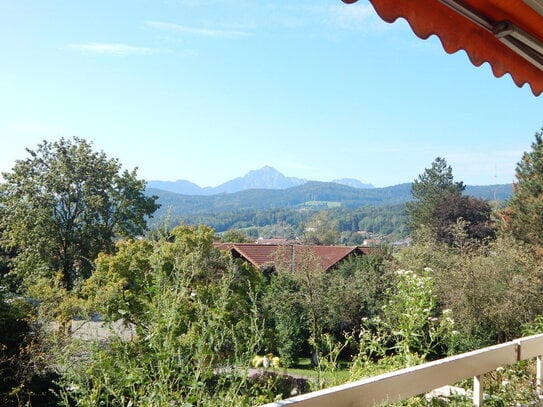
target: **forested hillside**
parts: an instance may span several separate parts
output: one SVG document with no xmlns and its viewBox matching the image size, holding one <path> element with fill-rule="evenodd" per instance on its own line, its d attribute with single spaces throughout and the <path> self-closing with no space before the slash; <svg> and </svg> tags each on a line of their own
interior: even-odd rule
<svg viewBox="0 0 543 407">
<path fill-rule="evenodd" d="M 210 196 L 194 195 L 183 195 L 153 188 L 147 188 L 147 194 L 158 196 L 161 207 L 157 215 L 161 214 L 168 210 L 171 216 L 183 216 L 198 213 L 213 213 L 246 209 L 259 210 L 289 208 L 293 209 L 310 208 L 316 205 L 331 206 L 339 206 L 352 209 L 362 206 L 386 206 L 407 203 L 411 198 L 411 183 L 406 183 L 383 188 L 376 188 L 360 189 L 334 183 L 312 181 L 302 185 L 282 190 L 258 189 L 252 189 L 229 194 L 218 194 Z M 512 186 L 507 184 L 483 186 L 467 186 L 465 194 L 479 198 L 502 201 L 508 198 L 512 192 Z"/>
<path fill-rule="evenodd" d="M 192 225 L 204 224 L 213 227 L 218 233 L 231 229 L 243 229 L 251 237 L 270 237 L 279 235 L 286 237 L 299 236 L 303 231 L 303 226 L 320 211 L 326 211 L 329 217 L 338 223 L 338 233 L 364 231 L 383 235 L 394 234 L 394 237 L 403 237 L 407 233 L 405 207 L 405 203 L 411 200 L 411 184 L 407 183 L 384 188 L 360 189 L 334 183 L 310 182 L 303 185 L 281 190 L 255 189 L 229 194 L 218 194 L 210 196 L 194 195 L 183 195 L 152 188 L 147 189 L 147 194 L 158 196 L 158 202 L 161 206 L 151 223 L 156 224 L 166 221 L 172 226 L 181 223 Z M 467 186 L 465 194 L 484 199 L 502 201 L 509 197 L 512 189 L 509 184 L 485 186 Z M 343 239 L 343 243 L 352 241 Z"/>
</svg>

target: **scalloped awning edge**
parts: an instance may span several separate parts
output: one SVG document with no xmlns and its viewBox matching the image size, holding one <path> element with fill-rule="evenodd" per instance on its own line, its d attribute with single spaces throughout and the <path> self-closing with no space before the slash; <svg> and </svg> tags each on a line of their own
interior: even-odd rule
<svg viewBox="0 0 543 407">
<path fill-rule="evenodd" d="M 528 83 L 534 96 L 539 96 L 543 91 L 543 71 L 507 46 L 490 31 L 471 21 L 438 0 L 369 0 L 377 13 L 384 21 L 391 23 L 403 17 L 409 24 L 414 33 L 421 39 L 426 39 L 432 35 L 436 35 L 447 53 L 451 54 L 464 49 L 472 64 L 478 67 L 486 62 L 490 65 L 494 76 L 498 78 L 508 73 L 519 88 Z M 358 0 L 342 0 L 346 3 L 353 3 Z M 543 16 L 540 24 L 543 28 Z M 483 3 L 479 1 L 479 6 Z M 515 20 L 514 15 L 511 20 Z"/>
</svg>

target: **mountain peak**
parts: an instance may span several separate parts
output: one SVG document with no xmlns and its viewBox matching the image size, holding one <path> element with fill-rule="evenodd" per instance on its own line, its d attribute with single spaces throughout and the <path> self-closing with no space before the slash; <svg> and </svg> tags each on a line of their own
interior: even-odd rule
<svg viewBox="0 0 543 407">
<path fill-rule="evenodd" d="M 226 182 L 216 187 L 208 187 L 202 188 L 191 182 L 184 180 L 179 180 L 174 182 L 164 181 L 148 181 L 148 187 L 161 189 L 172 192 L 188 195 L 212 195 L 222 193 L 233 193 L 249 189 L 273 189 L 280 190 L 302 185 L 308 182 L 307 180 L 294 177 L 287 177 L 276 169 L 268 165 L 266 165 L 260 169 L 248 171 L 243 177 L 239 177 Z M 356 188 L 373 188 L 372 184 L 365 184 L 355 179 L 349 178 L 333 180 L 333 183 L 341 184 Z"/>
<path fill-rule="evenodd" d="M 243 178 L 252 177 L 266 176 L 270 176 L 285 177 L 283 174 L 274 168 L 266 165 L 266 166 L 256 170 L 252 170 L 247 173 Z"/>
<path fill-rule="evenodd" d="M 263 168 L 256 170 L 249 171 L 245 176 L 236 178 L 232 180 L 222 184 L 214 189 L 219 193 L 231 193 L 249 189 L 284 189 L 303 184 L 308 181 L 296 178 L 286 177 L 280 172 L 271 166 L 264 166 Z"/>
</svg>

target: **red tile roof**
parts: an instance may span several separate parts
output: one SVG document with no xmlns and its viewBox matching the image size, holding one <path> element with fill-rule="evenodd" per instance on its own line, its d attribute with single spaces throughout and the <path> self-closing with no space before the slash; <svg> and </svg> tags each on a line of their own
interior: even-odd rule
<svg viewBox="0 0 543 407">
<path fill-rule="evenodd" d="M 302 262 L 310 262 L 314 260 L 323 271 L 331 269 L 341 261 L 353 253 L 360 254 L 370 254 L 375 252 L 374 248 L 364 248 L 356 246 L 333 246 L 268 244 L 264 245 L 258 244 L 232 243 L 223 243 L 215 245 L 220 249 L 232 252 L 234 256 L 243 258 L 258 268 L 274 267 L 278 263 L 282 263 L 284 267 L 294 268 Z"/>
</svg>

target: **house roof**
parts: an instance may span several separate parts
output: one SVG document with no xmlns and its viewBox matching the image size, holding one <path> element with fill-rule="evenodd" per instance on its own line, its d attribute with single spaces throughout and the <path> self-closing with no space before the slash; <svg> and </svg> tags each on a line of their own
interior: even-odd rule
<svg viewBox="0 0 543 407">
<path fill-rule="evenodd" d="M 224 243 L 216 245 L 219 249 L 231 251 L 236 257 L 242 257 L 258 268 L 262 268 L 274 266 L 278 262 L 289 265 L 289 268 L 295 267 L 300 262 L 309 257 L 315 259 L 321 269 L 325 271 L 331 269 L 338 263 L 353 253 L 360 254 L 369 254 L 374 252 L 376 248 L 365 248 L 357 246 L 327 246 L 305 245 L 266 244 Z"/>
<path fill-rule="evenodd" d="M 473 64 L 478 67 L 485 62 L 489 63 L 495 76 L 500 77 L 507 73 L 511 75 L 516 85 L 520 87 L 528 82 L 534 95 L 540 95 L 543 91 L 543 0 L 369 0 L 381 18 L 390 23 L 401 17 L 406 19 L 417 36 L 425 40 L 432 35 L 438 36 L 446 53 L 453 53 L 464 49 Z M 353 3 L 358 0 L 342 0 L 346 3 Z"/>
</svg>

